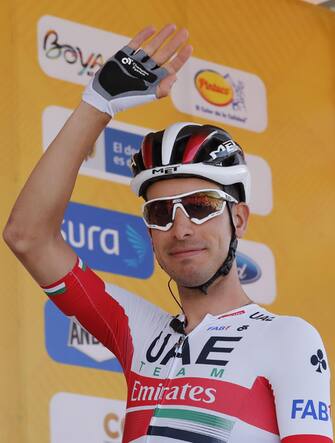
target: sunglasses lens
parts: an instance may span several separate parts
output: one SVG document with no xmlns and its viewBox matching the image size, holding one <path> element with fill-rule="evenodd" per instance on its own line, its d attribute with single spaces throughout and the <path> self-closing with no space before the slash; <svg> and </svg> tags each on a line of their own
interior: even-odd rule
<svg viewBox="0 0 335 443">
<path fill-rule="evenodd" d="M 183 206 L 184 210 L 193 221 L 202 223 L 215 215 L 219 215 L 220 211 L 222 212 L 225 204 L 225 200 L 220 193 L 213 190 L 205 190 L 187 194 L 181 195 L 165 199 L 149 201 L 144 205 L 143 212 L 143 216 L 147 225 L 156 228 L 164 228 L 173 223 L 172 217 L 175 205 L 178 204 Z"/>
<path fill-rule="evenodd" d="M 211 214 L 217 212 L 221 210 L 224 203 L 224 201 L 221 196 L 214 191 L 207 191 L 205 192 L 200 192 L 192 194 L 188 196 L 183 197 L 182 202 L 185 209 L 191 218 L 201 220 L 207 217 Z"/>
<path fill-rule="evenodd" d="M 170 200 L 160 200 L 156 201 L 150 202 L 144 206 L 143 216 L 148 225 L 155 225 L 163 227 L 170 223 L 172 218 L 172 210 L 173 206 Z"/>
</svg>

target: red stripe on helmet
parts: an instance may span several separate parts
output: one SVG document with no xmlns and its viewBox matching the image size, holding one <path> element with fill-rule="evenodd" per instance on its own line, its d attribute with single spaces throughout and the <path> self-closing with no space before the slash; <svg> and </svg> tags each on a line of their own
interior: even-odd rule
<svg viewBox="0 0 335 443">
<path fill-rule="evenodd" d="M 153 165 L 152 153 L 153 141 L 151 134 L 148 134 L 144 139 L 141 148 L 142 156 L 144 165 L 146 169 L 151 169 Z"/>
<path fill-rule="evenodd" d="M 208 133 L 200 133 L 192 136 L 188 139 L 184 152 L 182 160 L 182 163 L 191 163 L 194 159 L 196 155 L 201 147 L 204 141 L 209 135 Z"/>
</svg>

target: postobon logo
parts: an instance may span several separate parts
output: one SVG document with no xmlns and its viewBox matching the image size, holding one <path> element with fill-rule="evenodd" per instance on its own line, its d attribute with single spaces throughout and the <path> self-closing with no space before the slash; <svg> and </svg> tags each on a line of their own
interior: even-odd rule
<svg viewBox="0 0 335 443">
<path fill-rule="evenodd" d="M 211 70 L 204 70 L 198 72 L 195 77 L 194 81 L 197 89 L 200 94 L 205 100 L 211 104 L 218 106 L 225 106 L 229 104 L 233 101 L 234 95 L 232 86 L 228 82 L 223 76 L 216 72 Z"/>
<path fill-rule="evenodd" d="M 124 421 L 125 421 L 124 417 L 120 418 L 120 416 L 113 412 L 109 412 L 104 418 L 103 425 L 106 435 L 112 439 L 118 439 L 123 436 L 122 435 L 124 430 Z"/>
</svg>

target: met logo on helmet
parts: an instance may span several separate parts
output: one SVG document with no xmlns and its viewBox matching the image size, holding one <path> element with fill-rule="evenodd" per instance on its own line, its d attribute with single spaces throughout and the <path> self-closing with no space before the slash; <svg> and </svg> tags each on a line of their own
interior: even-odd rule
<svg viewBox="0 0 335 443">
<path fill-rule="evenodd" d="M 223 157 L 232 153 L 239 150 L 239 148 L 232 139 L 227 141 L 219 145 L 216 151 L 211 152 L 210 155 L 213 159 L 215 159 L 219 157 Z"/>
<path fill-rule="evenodd" d="M 166 167 L 156 168 L 152 169 L 152 175 L 165 175 L 172 174 L 175 172 L 176 172 L 180 165 L 173 165 Z"/>
</svg>

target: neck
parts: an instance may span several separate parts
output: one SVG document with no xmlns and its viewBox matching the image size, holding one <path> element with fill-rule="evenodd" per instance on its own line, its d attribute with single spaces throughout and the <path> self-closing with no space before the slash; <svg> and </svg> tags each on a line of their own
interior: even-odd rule
<svg viewBox="0 0 335 443">
<path fill-rule="evenodd" d="M 251 303 L 252 303 L 242 288 L 238 276 L 236 264 L 236 262 L 227 276 L 218 278 L 208 289 L 208 293 L 204 294 L 198 289 L 187 288 L 178 285 L 179 295 L 187 321 L 186 333 L 191 332 L 202 320 L 206 314 L 218 315 Z"/>
</svg>

